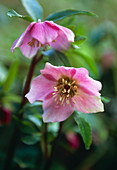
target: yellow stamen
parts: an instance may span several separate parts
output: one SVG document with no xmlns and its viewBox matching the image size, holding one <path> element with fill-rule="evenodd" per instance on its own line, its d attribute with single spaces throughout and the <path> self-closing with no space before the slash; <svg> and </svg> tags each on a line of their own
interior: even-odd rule
<svg viewBox="0 0 117 170">
<path fill-rule="evenodd" d="M 69 88 L 67 92 L 70 93 L 70 89 Z"/>
<path fill-rule="evenodd" d="M 67 80 L 66 79 L 65 84 L 67 84 Z"/>
<path fill-rule="evenodd" d="M 58 98 L 55 98 L 55 100 L 56 102 Z"/>
<path fill-rule="evenodd" d="M 61 102 L 62 98 L 62 97 L 60 97 L 59 99 Z"/>
<path fill-rule="evenodd" d="M 65 88 L 62 92 L 62 93 L 66 93 L 66 89 Z"/>
<path fill-rule="evenodd" d="M 66 99 L 66 103 L 69 104 L 69 100 Z"/>
<path fill-rule="evenodd" d="M 57 102 L 57 106 L 59 103 L 59 99 Z"/>
<path fill-rule="evenodd" d="M 64 79 L 62 77 L 62 82 L 64 85 Z"/>
<path fill-rule="evenodd" d="M 56 42 L 56 40 L 53 40 L 52 43 Z"/>
<path fill-rule="evenodd" d="M 55 90 L 53 91 L 58 91 L 57 87 L 54 87 Z"/>
<path fill-rule="evenodd" d="M 75 89 L 77 89 L 77 86 L 72 87 Z"/>
<path fill-rule="evenodd" d="M 61 105 L 63 104 L 65 98 L 62 98 Z"/>
<path fill-rule="evenodd" d="M 67 96 L 68 99 L 69 95 L 69 93 Z"/>
<path fill-rule="evenodd" d="M 71 84 L 73 85 L 73 84 L 77 82 L 73 81 Z"/>
<path fill-rule="evenodd" d="M 71 86 L 71 83 L 68 83 L 69 86 Z"/>
</svg>

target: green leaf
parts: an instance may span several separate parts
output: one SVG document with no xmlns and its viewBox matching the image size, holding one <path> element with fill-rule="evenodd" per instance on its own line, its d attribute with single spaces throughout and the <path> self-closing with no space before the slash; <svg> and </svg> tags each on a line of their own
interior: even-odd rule
<svg viewBox="0 0 117 170">
<path fill-rule="evenodd" d="M 18 125 L 20 129 L 23 133 L 31 134 L 36 133 L 38 132 L 37 128 L 30 122 L 26 121 L 22 121 L 22 122 L 18 124 Z"/>
<path fill-rule="evenodd" d="M 40 139 L 40 133 L 39 135 L 27 136 L 26 136 L 21 139 L 23 143 L 27 144 L 28 145 L 33 145 L 37 143 Z"/>
<path fill-rule="evenodd" d="M 42 8 L 39 3 L 35 0 L 21 0 L 22 3 L 27 12 L 33 19 L 33 20 L 38 21 L 38 19 L 42 19 L 42 12 L 43 12 Z"/>
<path fill-rule="evenodd" d="M 76 36 L 75 38 L 75 42 L 72 43 L 72 45 L 79 45 L 86 41 L 88 39 L 84 36 Z"/>
<path fill-rule="evenodd" d="M 10 102 L 8 103 L 12 102 L 19 103 L 21 102 L 21 96 L 16 95 L 12 93 L 7 93 L 9 92 L 5 93 L 4 97 L 3 98 L 3 102 L 7 102 L 5 103 Z"/>
<path fill-rule="evenodd" d="M 89 123 L 86 121 L 84 117 L 80 116 L 81 115 L 76 113 L 74 117 L 75 120 L 78 125 L 81 135 L 85 144 L 85 148 L 88 149 L 89 149 L 92 142 L 91 132 L 91 128 Z"/>
<path fill-rule="evenodd" d="M 101 100 L 105 103 L 109 103 L 111 99 L 107 97 L 101 96 Z"/>
<path fill-rule="evenodd" d="M 35 102 L 31 104 L 32 103 L 27 103 L 24 107 L 24 109 L 26 109 L 31 107 L 42 106 L 42 102 L 36 102 L 38 101 Z"/>
<path fill-rule="evenodd" d="M 7 92 L 7 90 L 8 92 L 15 78 L 18 68 L 18 65 L 19 63 L 17 59 L 11 66 L 6 79 L 3 85 L 3 91 Z"/>
<path fill-rule="evenodd" d="M 41 167 L 40 158 L 42 162 L 41 156 L 42 157 L 41 151 L 38 149 L 37 148 L 37 147 L 30 146 L 26 146 L 21 144 L 20 147 L 17 147 L 15 154 L 13 159 L 16 164 L 18 164 L 18 167 L 20 167 L 20 169 L 28 169 L 32 170 L 30 169 L 35 169 L 35 161 L 38 156 L 39 155 L 40 155 L 39 164 Z"/>
<path fill-rule="evenodd" d="M 90 68 L 96 77 L 98 77 L 98 74 L 95 62 L 94 62 L 93 58 L 77 50 L 77 54 L 83 58 Z"/>
<path fill-rule="evenodd" d="M 70 66 L 70 65 L 69 61 L 65 55 L 66 54 L 64 54 L 53 49 L 50 50 L 41 52 L 44 54 L 44 55 L 49 57 L 49 62 L 52 64 L 59 66 L 61 65 L 62 67 L 62 65 L 66 66 Z"/>
<path fill-rule="evenodd" d="M 85 11 L 73 10 L 69 9 L 69 10 L 62 11 L 51 14 L 45 19 L 47 20 L 51 20 L 56 21 L 64 18 L 69 16 L 76 15 L 86 15 L 90 16 L 97 17 L 97 15 L 91 12 Z"/>
<path fill-rule="evenodd" d="M 30 22 L 33 22 L 33 19 L 29 16 L 25 16 L 20 14 L 15 11 L 16 10 L 10 9 L 12 10 L 8 11 L 7 15 L 11 17 L 16 17 L 21 18 Z"/>
<path fill-rule="evenodd" d="M 108 130 L 104 121 L 104 117 L 100 114 L 92 114 L 94 113 L 90 114 L 87 114 L 81 113 L 85 120 L 89 122 L 92 130 L 96 136 L 96 140 L 95 138 L 94 142 L 102 143 L 107 140 L 109 134 Z"/>
<path fill-rule="evenodd" d="M 26 115 L 27 119 L 34 123 L 37 127 L 40 127 L 41 125 L 42 124 L 40 119 L 36 117 L 34 116 L 36 115 L 27 115 L 27 117 Z"/>
<path fill-rule="evenodd" d="M 93 58 L 79 51 L 81 50 L 78 48 L 72 49 L 72 48 L 68 50 L 65 54 L 68 58 L 70 62 L 70 64 L 74 67 L 78 67 L 76 68 L 80 67 L 84 67 L 86 68 L 93 73 L 95 77 L 98 77 L 98 74 L 95 62 Z"/>
</svg>

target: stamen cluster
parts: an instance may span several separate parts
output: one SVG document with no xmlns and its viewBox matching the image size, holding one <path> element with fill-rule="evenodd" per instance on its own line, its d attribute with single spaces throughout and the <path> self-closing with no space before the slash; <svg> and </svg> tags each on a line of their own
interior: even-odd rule
<svg viewBox="0 0 117 170">
<path fill-rule="evenodd" d="M 54 90 L 53 97 L 55 97 L 55 101 L 56 101 L 58 105 L 60 102 L 60 105 L 64 104 L 62 105 L 65 106 L 65 102 L 71 106 L 70 103 L 70 99 L 72 99 L 72 97 L 78 94 L 78 83 L 76 82 L 77 81 L 69 77 L 62 76 L 62 78 L 60 78 L 57 82 L 56 86 L 54 86 Z"/>
<path fill-rule="evenodd" d="M 35 45 L 37 41 L 37 47 L 39 47 L 39 41 L 34 38 L 32 38 L 32 40 L 27 43 L 28 45 L 34 48 L 35 48 Z"/>
</svg>

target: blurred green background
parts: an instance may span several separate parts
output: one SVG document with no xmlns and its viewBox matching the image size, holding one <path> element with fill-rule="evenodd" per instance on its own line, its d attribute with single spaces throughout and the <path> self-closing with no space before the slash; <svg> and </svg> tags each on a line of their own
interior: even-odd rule
<svg viewBox="0 0 117 170">
<path fill-rule="evenodd" d="M 117 22 L 116 18 L 117 12 L 117 1 L 115 0 L 61 0 L 57 1 L 49 0 L 41 0 L 39 1 L 43 8 L 45 18 L 51 13 L 67 9 L 87 10 L 93 12 L 99 16 L 98 18 L 87 16 L 73 16 L 59 21 L 56 23 L 69 27 L 76 26 L 75 30 L 78 35 L 83 35 L 87 37 L 87 41 L 80 45 L 80 52 L 87 56 L 85 57 L 76 55 L 71 53 L 72 57 L 68 55 L 67 56 L 71 65 L 75 67 L 79 67 L 82 66 L 88 69 L 92 77 L 101 81 L 103 86 L 101 93 L 104 96 L 110 99 L 110 103 L 105 99 L 105 112 L 92 115 L 86 118 L 90 121 L 92 127 L 93 143 L 90 150 L 86 151 L 80 135 L 79 134 L 80 145 L 78 149 L 76 150 L 69 149 L 69 146 L 65 146 L 66 141 L 65 132 L 73 130 L 77 134 L 76 125 L 69 119 L 66 121 L 61 140 L 59 144 L 59 148 L 56 153 L 54 163 L 51 169 L 62 170 L 72 169 L 81 170 L 105 170 L 116 169 L 117 151 L 117 80 Z M 16 73 L 15 78 L 10 88 L 6 91 L 7 97 L 1 95 L 0 102 L 14 113 L 21 100 L 22 87 L 24 83 L 30 62 L 28 59 L 23 56 L 19 49 L 16 49 L 14 53 L 11 53 L 10 49 L 14 41 L 25 29 L 29 23 L 24 20 L 7 16 L 8 9 L 15 9 L 18 13 L 27 15 L 20 1 L 16 0 L 1 0 L 0 3 L 0 88 L 4 84 L 10 68 L 14 62 L 18 62 L 18 69 Z M 35 163 L 41 167 L 41 153 L 37 152 L 38 145 L 30 146 L 20 143 L 15 156 L 13 169 L 35 169 L 36 170 Z M 13 130 L 13 124 L 0 127 L 0 169 L 2 169 L 11 135 Z M 39 75 L 39 70 L 44 67 L 45 60 L 40 63 L 36 69 L 35 75 Z M 96 68 L 93 68 L 93 64 L 90 60 L 94 62 Z M 89 62 L 84 61 L 89 58 Z"/>
</svg>

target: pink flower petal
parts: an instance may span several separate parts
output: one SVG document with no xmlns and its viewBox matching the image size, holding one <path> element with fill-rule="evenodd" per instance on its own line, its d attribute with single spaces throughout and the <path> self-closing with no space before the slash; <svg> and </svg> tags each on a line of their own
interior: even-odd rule
<svg viewBox="0 0 117 170">
<path fill-rule="evenodd" d="M 58 35 L 56 39 L 55 38 L 55 42 L 51 42 L 50 45 L 51 47 L 59 51 L 65 51 L 69 49 L 71 44 L 70 43 L 70 42 L 74 42 L 74 38 L 75 36 L 73 32 L 69 29 L 62 26 L 58 25 L 54 23 L 54 25 L 56 25 L 60 30 L 58 33 Z"/>
<path fill-rule="evenodd" d="M 48 26 L 52 25 L 50 26 L 58 30 L 59 30 L 58 35 L 59 36 L 61 36 L 61 32 L 63 32 L 69 42 L 74 42 L 74 38 L 75 36 L 73 32 L 71 30 L 67 28 L 57 24 L 52 21 L 45 21 L 46 24 L 48 24 Z"/>
<path fill-rule="evenodd" d="M 57 50 L 63 52 L 61 51 L 65 51 L 69 49 L 71 45 L 66 36 L 64 33 L 65 32 L 59 31 L 59 34 L 55 41 L 56 42 L 51 42 L 50 45 L 51 47 Z"/>
<path fill-rule="evenodd" d="M 24 33 L 22 33 L 19 38 L 16 39 L 13 43 L 12 47 L 10 49 L 13 53 L 14 51 L 14 49 L 18 47 L 22 44 L 23 36 L 24 38 Z"/>
<path fill-rule="evenodd" d="M 39 75 L 39 76 L 35 78 L 32 82 L 31 88 L 29 92 L 30 93 L 27 93 L 25 97 L 31 102 L 29 103 L 32 103 L 37 100 L 41 100 L 43 101 L 45 97 L 46 95 L 47 97 L 47 94 L 54 90 L 54 82 L 52 81 L 50 81 L 43 76 L 41 75 Z"/>
<path fill-rule="evenodd" d="M 79 87 L 80 88 L 84 89 L 86 93 L 86 89 L 88 93 L 88 90 L 91 94 L 98 95 L 99 94 L 98 91 L 100 91 L 102 87 L 101 83 L 100 82 L 95 80 L 90 77 L 89 78 L 89 74 L 88 71 L 84 68 L 78 68 L 76 74 L 74 74 L 73 78 L 77 80 Z"/>
<path fill-rule="evenodd" d="M 35 24 L 35 25 L 31 30 L 30 35 L 31 33 L 31 36 L 38 40 L 41 44 L 47 44 L 51 42 L 56 39 L 56 38 L 58 35 L 58 33 L 59 29 L 55 26 L 54 26 L 53 22 L 49 21 L 44 21 L 46 22 L 42 22 Z"/>
<path fill-rule="evenodd" d="M 84 68 L 76 68 L 77 72 L 76 70 L 76 75 L 75 73 L 73 78 L 79 81 L 80 82 L 85 82 L 86 80 L 86 78 L 89 74 L 88 70 Z"/>
<path fill-rule="evenodd" d="M 42 44 L 38 44 L 40 43 L 36 40 L 34 40 L 35 41 L 34 45 L 32 46 L 28 44 L 32 41 L 33 41 L 33 40 L 33 39 L 28 32 L 27 34 L 25 34 L 24 38 L 23 36 L 23 41 L 21 45 L 20 44 L 20 48 L 24 56 L 26 56 L 28 58 L 33 58 L 31 57 L 35 56 L 41 45 Z"/>
<path fill-rule="evenodd" d="M 73 100 L 75 104 L 74 106 L 77 111 L 85 113 L 89 113 L 102 112 L 104 111 L 103 104 L 101 101 L 101 98 L 97 96 L 92 95 L 88 95 L 88 94 L 82 91 L 80 91 L 79 94 L 74 96 L 72 100 Z"/>
<path fill-rule="evenodd" d="M 13 44 L 11 48 L 11 51 L 14 52 L 14 49 L 20 46 L 22 43 L 24 37 L 29 31 L 36 22 L 32 22 L 27 28 L 19 37 L 19 38 L 16 39 Z"/>
<path fill-rule="evenodd" d="M 65 27 L 58 25 L 61 30 L 63 31 L 67 38 L 69 42 L 74 42 L 74 38 L 75 36 L 73 32 L 69 29 Z"/>
<path fill-rule="evenodd" d="M 49 99 L 48 100 L 44 100 L 43 104 L 44 114 L 42 115 L 44 123 L 45 122 L 58 122 L 63 121 L 69 117 L 73 112 L 74 110 L 73 105 L 71 102 L 71 107 L 67 104 L 65 102 L 65 106 L 63 107 L 64 106 L 59 104 L 57 105 L 56 103 L 52 95 L 53 94 L 49 94 L 51 95 Z"/>
<path fill-rule="evenodd" d="M 73 68 L 61 66 L 54 66 L 49 63 L 46 63 L 44 70 L 40 70 L 40 71 L 44 77 L 45 76 L 49 74 L 50 76 L 51 74 L 51 78 L 52 76 L 54 80 L 57 80 L 63 75 L 72 77 L 75 73 L 76 70 Z"/>
</svg>

